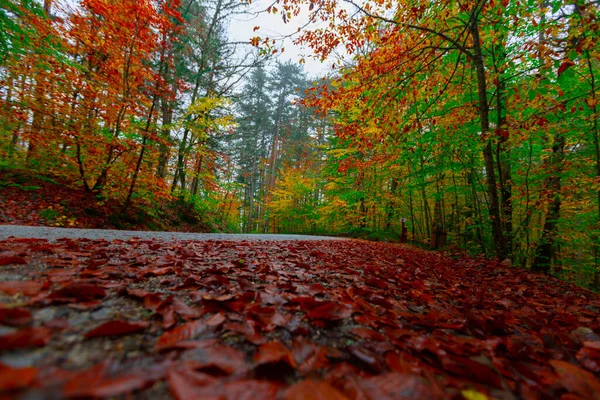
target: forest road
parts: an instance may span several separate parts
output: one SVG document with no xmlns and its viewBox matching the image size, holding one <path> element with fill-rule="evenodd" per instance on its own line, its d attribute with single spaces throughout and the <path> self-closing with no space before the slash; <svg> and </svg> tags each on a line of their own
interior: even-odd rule
<svg viewBox="0 0 600 400">
<path fill-rule="evenodd" d="M 348 240 L 344 238 L 325 236 L 302 235 L 286 234 L 237 234 L 215 233 L 195 233 L 173 232 L 138 231 L 96 229 L 84 229 L 34 226 L 0 225 L 0 240 L 6 239 L 12 236 L 19 238 L 37 238 L 46 239 L 52 241 L 63 238 L 78 239 L 94 239 L 92 240 L 104 239 L 110 241 L 117 239 L 126 240 L 133 238 L 147 239 L 148 240 L 155 239 L 168 241 L 181 240 L 193 240 L 206 241 L 210 240 L 239 241 L 284 241 L 293 240 L 297 241 L 318 240 Z"/>
</svg>

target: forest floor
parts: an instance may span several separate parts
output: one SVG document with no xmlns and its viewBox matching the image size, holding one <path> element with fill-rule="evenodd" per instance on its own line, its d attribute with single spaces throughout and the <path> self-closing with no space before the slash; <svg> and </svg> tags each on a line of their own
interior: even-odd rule
<svg viewBox="0 0 600 400">
<path fill-rule="evenodd" d="M 458 258 L 401 245 L 358 241 L 192 241 L 63 239 L 53 242 L 37 239 L 16 238 L 0 241 L 0 398 L 53 398 L 130 396 L 140 399 L 470 399 L 600 399 L 600 296 L 554 279 L 487 260 Z"/>
<path fill-rule="evenodd" d="M 195 215 L 191 207 L 181 204 L 177 201 L 165 202 L 156 211 L 134 205 L 124 216 L 120 211 L 121 205 L 114 201 L 102 199 L 93 193 L 87 192 L 78 185 L 21 170 L 0 169 L 0 224 L 104 229 L 157 230 L 188 232 L 210 232 L 214 230 L 205 224 L 200 215 Z"/>
</svg>

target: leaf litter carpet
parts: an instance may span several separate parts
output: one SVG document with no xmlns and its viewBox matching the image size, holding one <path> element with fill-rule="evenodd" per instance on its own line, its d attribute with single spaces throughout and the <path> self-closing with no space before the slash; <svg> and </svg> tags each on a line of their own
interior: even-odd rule
<svg viewBox="0 0 600 400">
<path fill-rule="evenodd" d="M 132 239 L 127 241 L 10 239 L 0 242 L 0 398 L 41 399 L 103 397 L 151 399 L 461 399 L 600 399 L 600 300 L 597 295 L 556 280 L 486 260 L 451 258 L 405 246 L 357 241 L 259 242 L 170 242 Z"/>
</svg>

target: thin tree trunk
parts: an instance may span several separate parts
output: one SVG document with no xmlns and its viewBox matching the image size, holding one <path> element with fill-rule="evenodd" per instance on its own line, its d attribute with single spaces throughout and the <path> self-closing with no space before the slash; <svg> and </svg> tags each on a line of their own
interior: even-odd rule
<svg viewBox="0 0 600 400">
<path fill-rule="evenodd" d="M 493 153 L 492 142 L 489 136 L 490 129 L 489 116 L 489 109 L 487 97 L 487 88 L 485 70 L 480 39 L 478 21 L 478 13 L 474 11 L 472 15 L 470 30 L 473 40 L 473 64 L 476 72 L 478 92 L 478 104 L 480 120 L 480 125 L 482 137 L 487 138 L 483 152 L 487 187 L 489 199 L 489 210 L 492 228 L 492 235 L 494 243 L 496 255 L 499 259 L 504 260 L 507 256 L 505 235 L 503 234 L 498 191 L 497 186 Z"/>
</svg>

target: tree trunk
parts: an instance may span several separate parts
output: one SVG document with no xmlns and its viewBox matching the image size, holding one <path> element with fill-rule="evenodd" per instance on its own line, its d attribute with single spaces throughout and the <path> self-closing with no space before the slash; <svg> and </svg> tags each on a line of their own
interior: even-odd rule
<svg viewBox="0 0 600 400">
<path fill-rule="evenodd" d="M 489 208 L 492 230 L 492 234 L 496 255 L 500 260 L 504 260 L 507 256 L 505 235 L 503 234 L 498 191 L 497 186 L 493 153 L 492 142 L 490 136 L 489 109 L 487 97 L 487 90 L 485 70 L 480 39 L 478 22 L 477 17 L 478 13 L 475 10 L 472 14 L 470 30 L 473 40 L 473 64 L 476 72 L 478 93 L 478 106 L 479 110 L 481 134 L 486 142 L 483 152 L 487 186 L 489 201 Z"/>
</svg>

